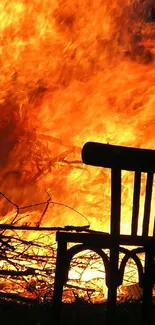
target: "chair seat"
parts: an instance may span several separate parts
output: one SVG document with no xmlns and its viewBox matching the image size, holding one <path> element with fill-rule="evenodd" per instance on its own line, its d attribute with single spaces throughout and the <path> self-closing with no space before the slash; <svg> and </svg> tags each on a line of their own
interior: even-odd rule
<svg viewBox="0 0 155 325">
<path fill-rule="evenodd" d="M 109 233 L 101 232 L 95 232 L 91 233 L 85 232 L 76 232 L 58 231 L 56 234 L 56 241 L 79 243 L 83 243 L 86 245 L 92 245 L 92 243 L 94 247 L 106 248 L 110 247 L 113 242 L 116 241 L 118 245 L 137 246 L 148 246 L 150 245 L 155 247 L 155 237 L 150 236 L 146 236 L 146 237 L 138 235 L 134 236 L 123 234 L 117 235 L 112 237 Z"/>
</svg>

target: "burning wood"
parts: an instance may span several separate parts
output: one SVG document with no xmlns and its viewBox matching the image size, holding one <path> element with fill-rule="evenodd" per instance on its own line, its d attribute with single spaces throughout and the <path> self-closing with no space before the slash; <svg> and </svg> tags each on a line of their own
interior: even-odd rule
<svg viewBox="0 0 155 325">
<path fill-rule="evenodd" d="M 0 274 L 1 284 L 0 283 L 1 298 L 12 297 L 15 295 L 17 301 L 17 291 L 19 295 L 19 301 L 26 297 L 32 299 L 39 299 L 40 301 L 52 299 L 53 285 L 54 281 L 56 248 L 53 239 L 53 232 L 57 230 L 76 231 L 94 233 L 94 230 L 89 229 L 89 225 L 81 227 L 67 226 L 63 227 L 47 227 L 23 225 L 18 225 L 18 223 L 21 219 L 20 214 L 21 208 L 14 204 L 2 194 L 18 210 L 11 224 L 0 224 L 1 233 L 0 242 L 1 266 Z M 70 281 L 66 284 L 64 300 L 69 301 L 79 294 L 87 300 L 96 301 L 105 299 L 106 287 L 103 293 L 103 282 L 105 275 L 104 267 L 95 253 L 86 253 L 74 258 L 71 265 L 70 276 Z M 130 284 L 133 280 L 133 274 L 130 273 L 131 280 L 128 280 Z M 42 205 L 49 204 L 49 201 L 41 203 Z M 39 235 L 34 236 L 34 232 L 39 233 Z M 132 273 L 137 271 L 133 271 L 134 267 L 132 264 Z"/>
</svg>

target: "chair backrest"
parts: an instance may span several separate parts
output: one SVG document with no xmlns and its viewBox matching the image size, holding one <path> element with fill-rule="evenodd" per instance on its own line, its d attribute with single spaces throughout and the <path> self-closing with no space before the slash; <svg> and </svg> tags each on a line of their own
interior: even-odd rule
<svg viewBox="0 0 155 325">
<path fill-rule="evenodd" d="M 146 173 L 146 184 L 145 195 L 144 210 L 142 228 L 142 236 L 147 237 L 149 230 L 150 215 L 152 194 L 153 184 L 153 179 L 155 171 L 155 150 L 128 147 L 105 144 L 93 142 L 87 142 L 82 149 L 82 159 L 85 164 L 89 165 L 102 167 L 111 169 L 111 226 L 110 233 L 116 237 L 120 232 L 121 203 L 121 170 L 134 171 L 134 181 L 133 198 L 132 213 L 131 236 L 137 236 L 139 211 L 140 199 L 141 177 L 141 173 Z M 155 234 L 155 224 L 154 226 L 153 237 Z"/>
</svg>

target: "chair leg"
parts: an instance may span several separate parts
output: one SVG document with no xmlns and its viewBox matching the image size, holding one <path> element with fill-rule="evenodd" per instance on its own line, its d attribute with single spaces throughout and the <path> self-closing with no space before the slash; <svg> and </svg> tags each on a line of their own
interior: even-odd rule
<svg viewBox="0 0 155 325">
<path fill-rule="evenodd" d="M 107 324 L 110 325 L 115 325 L 116 323 L 116 308 L 117 292 L 117 287 L 114 287 L 114 286 L 108 289 L 108 296 L 107 313 Z"/>
<path fill-rule="evenodd" d="M 63 286 L 66 281 L 66 273 L 65 260 L 65 256 L 67 249 L 67 243 L 62 242 L 58 242 L 57 256 L 56 265 L 55 277 L 54 290 L 52 308 L 52 324 L 57 325 L 61 324 L 60 323 L 60 318 L 62 303 Z"/>
<path fill-rule="evenodd" d="M 152 286 L 148 285 L 150 284 L 145 283 L 143 289 L 143 293 L 142 310 L 142 314 L 143 324 L 147 325 L 149 321 L 151 315 L 152 303 Z"/>
<path fill-rule="evenodd" d="M 118 267 L 119 251 L 116 249 L 111 249 L 110 252 L 110 272 L 109 279 L 108 294 L 107 313 L 107 324 L 110 325 L 115 325 L 116 323 L 116 312 L 117 296 L 118 278 Z"/>
<path fill-rule="evenodd" d="M 150 250 L 150 251 L 146 253 L 145 264 L 144 282 L 143 287 L 143 299 L 142 310 L 143 324 L 148 324 L 149 319 L 151 314 L 152 308 L 152 291 L 154 283 L 154 255 L 153 251 Z"/>
</svg>

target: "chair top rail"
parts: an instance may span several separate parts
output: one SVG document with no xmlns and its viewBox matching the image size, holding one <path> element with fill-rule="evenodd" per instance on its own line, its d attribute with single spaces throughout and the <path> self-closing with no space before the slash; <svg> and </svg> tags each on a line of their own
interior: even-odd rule
<svg viewBox="0 0 155 325">
<path fill-rule="evenodd" d="M 102 167 L 109 168 L 116 168 L 124 170 L 133 171 L 140 171 L 146 173 L 150 172 L 155 173 L 155 150 L 149 149 L 144 149 L 132 147 L 127 147 L 101 143 L 95 142 L 88 142 L 83 145 L 82 151 L 82 159 L 85 164 L 89 165 Z"/>
</svg>

